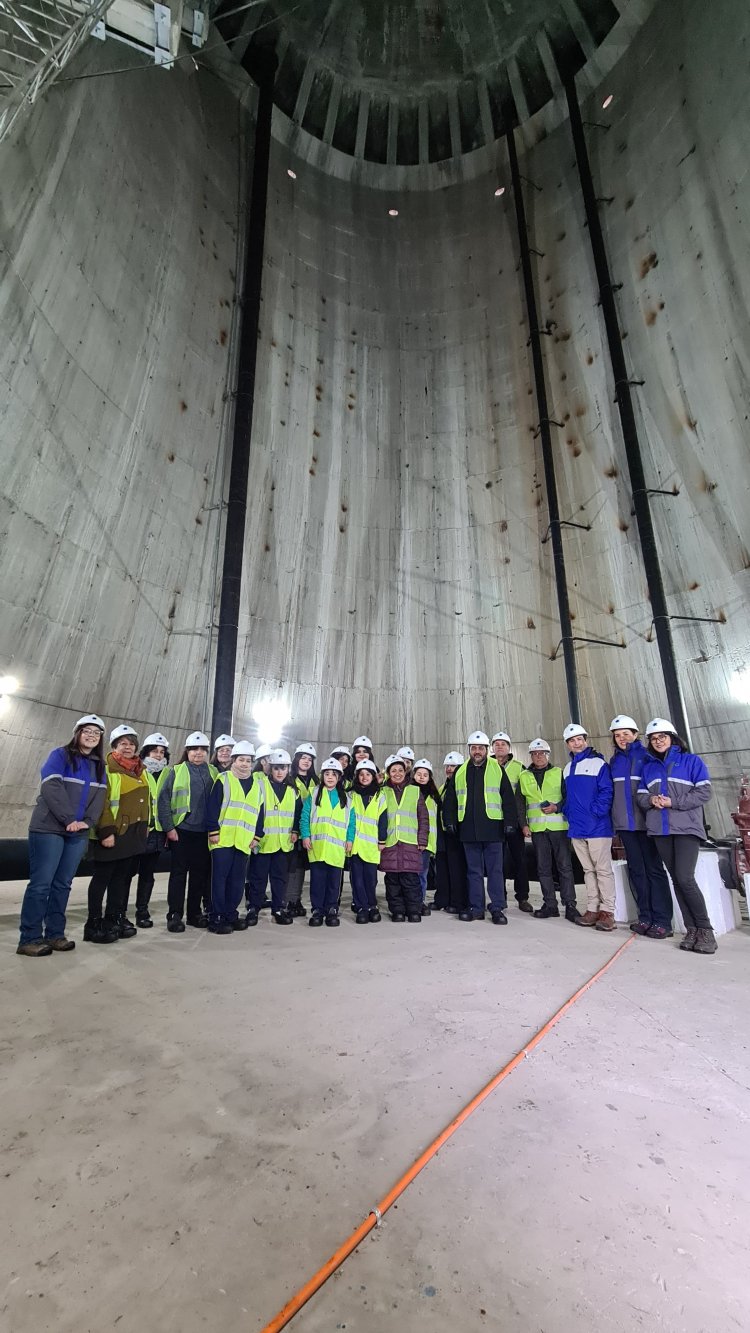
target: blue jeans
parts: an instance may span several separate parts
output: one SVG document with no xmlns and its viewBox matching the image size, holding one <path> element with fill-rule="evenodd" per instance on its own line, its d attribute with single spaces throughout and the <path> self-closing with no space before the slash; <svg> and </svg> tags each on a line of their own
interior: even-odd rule
<svg viewBox="0 0 750 1333">
<path fill-rule="evenodd" d="M 422 851 L 422 867 L 419 873 L 420 884 L 423 904 L 426 900 L 428 877 L 431 854 L 428 850 Z"/>
<path fill-rule="evenodd" d="M 88 844 L 88 832 L 64 836 L 55 834 L 29 832 L 29 849 L 30 879 L 23 899 L 20 923 L 20 945 L 44 938 L 49 940 L 63 937 L 65 932 L 66 910 L 71 884 Z"/>
<path fill-rule="evenodd" d="M 638 910 L 638 920 L 645 925 L 657 925 L 671 930 L 673 907 L 668 879 L 654 839 L 648 837 L 645 831 L 618 831 L 625 850 L 629 880 Z"/>
<path fill-rule="evenodd" d="M 484 879 L 486 874 L 491 911 L 504 910 L 507 904 L 503 871 L 503 845 L 499 842 L 467 842 L 463 844 L 467 868 L 468 908 L 474 914 L 485 913 L 485 892 Z"/>
</svg>

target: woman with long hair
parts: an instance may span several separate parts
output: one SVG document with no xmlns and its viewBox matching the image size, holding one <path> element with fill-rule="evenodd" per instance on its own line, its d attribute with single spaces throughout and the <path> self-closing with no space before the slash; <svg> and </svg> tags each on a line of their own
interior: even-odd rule
<svg viewBox="0 0 750 1333">
<path fill-rule="evenodd" d="M 232 749 L 236 743 L 235 738 L 227 734 L 221 734 L 215 740 L 210 762 L 218 774 L 230 771 L 232 764 Z"/>
<path fill-rule="evenodd" d="M 612 820 L 614 829 L 624 847 L 630 887 L 637 906 L 638 918 L 629 928 L 636 934 L 659 940 L 672 936 L 673 905 L 666 872 L 653 837 L 649 837 L 646 831 L 646 815 L 638 803 L 637 796 L 647 752 L 639 738 L 639 729 L 634 719 L 628 715 L 618 714 L 609 726 L 613 742 L 613 753 L 609 761 L 613 782 Z"/>
<path fill-rule="evenodd" d="M 157 806 L 157 791 L 159 778 L 169 765 L 170 753 L 168 740 L 161 732 L 155 732 L 146 737 L 140 752 L 149 788 L 150 799 L 148 836 L 145 851 L 139 859 L 136 892 L 136 928 L 149 930 L 154 925 L 149 913 L 149 906 L 160 856 L 166 845 L 165 836 L 159 825 Z"/>
<path fill-rule="evenodd" d="M 446 753 L 444 761 L 445 780 L 439 790 L 441 799 L 437 831 L 435 864 L 436 880 L 435 907 L 452 915 L 458 915 L 467 909 L 467 882 L 465 857 L 457 829 L 458 819 L 454 775 L 464 762 L 464 757 L 458 750 Z"/>
<path fill-rule="evenodd" d="M 126 916 L 131 882 L 147 844 L 151 799 L 147 776 L 138 752 L 138 736 L 129 724 L 120 724 L 110 734 L 110 752 L 106 758 L 107 796 L 96 827 L 96 841 L 93 845 L 94 872 L 88 888 L 88 918 L 84 928 L 83 940 L 94 943 L 109 943 L 133 937 L 138 931 Z M 105 893 L 107 907 L 103 912 Z"/>
<path fill-rule="evenodd" d="M 429 816 L 426 802 L 420 799 L 420 789 L 408 781 L 404 759 L 391 754 L 385 761 L 386 781 L 383 789 L 386 800 L 387 822 L 386 844 L 381 853 L 380 868 L 384 871 L 386 895 L 392 922 L 420 922 L 422 915 L 420 876 L 422 864 L 422 852 L 426 850 L 429 837 Z"/>
<path fill-rule="evenodd" d="M 205 910 L 210 898 L 210 871 L 208 799 L 218 772 L 209 762 L 209 741 L 205 733 L 196 731 L 189 735 L 177 764 L 162 773 L 157 785 L 157 804 L 158 818 L 171 849 L 172 857 L 168 886 L 167 930 L 171 933 L 184 933 L 187 888 L 187 925 L 204 930 L 209 922 Z"/>
<path fill-rule="evenodd" d="M 377 874 L 381 853 L 387 838 L 386 796 L 379 788 L 377 767 L 373 759 L 363 759 L 357 763 L 350 793 L 356 822 L 349 869 L 356 923 L 360 924 L 381 922 L 381 916 L 377 906 Z"/>
<path fill-rule="evenodd" d="M 29 853 L 30 879 L 22 902 L 18 954 L 39 957 L 74 949 L 75 943 L 65 937 L 66 909 L 73 878 L 87 848 L 90 831 L 96 824 L 104 804 L 107 787 L 103 750 L 104 723 L 98 715 L 88 714 L 78 719 L 68 744 L 51 751 L 41 768 L 41 787 L 29 826 Z"/>
<path fill-rule="evenodd" d="M 426 847 L 422 854 L 422 863 L 419 876 L 422 899 L 422 915 L 430 915 L 431 909 L 427 901 L 427 886 L 431 860 L 436 851 L 438 818 L 441 798 L 434 780 L 433 766 L 427 758 L 415 760 L 411 774 L 411 780 L 420 790 L 420 800 L 424 801 L 427 809 L 429 822 L 429 833 Z"/>
<path fill-rule="evenodd" d="M 269 773 L 259 778 L 264 804 L 263 834 L 258 848 L 249 858 L 246 892 L 250 895 L 246 919 L 248 927 L 257 925 L 259 912 L 264 903 L 266 887 L 270 877 L 272 917 L 277 925 L 292 924 L 294 919 L 286 905 L 290 854 L 298 838 L 302 801 L 290 775 L 291 759 L 286 750 L 269 751 Z"/>
<path fill-rule="evenodd" d="M 316 749 L 310 742 L 302 742 L 296 748 L 291 764 L 290 775 L 303 803 L 314 790 L 318 783 L 318 776 L 315 771 Z M 294 917 L 306 917 L 306 910 L 302 903 L 302 892 L 305 874 L 308 866 L 308 857 L 300 838 L 295 844 L 290 859 L 290 866 L 287 884 L 287 911 Z"/>
<path fill-rule="evenodd" d="M 303 842 L 310 859 L 311 885 L 310 889 L 312 910 L 309 922 L 310 927 L 318 927 L 324 923 L 329 927 L 339 927 L 338 907 L 340 891 L 346 857 L 350 855 L 356 831 L 356 818 L 353 806 L 348 803 L 346 783 L 342 765 L 336 758 L 332 757 L 322 763 L 320 781 L 314 794 L 307 797 L 303 806 L 300 825 Z"/>
</svg>

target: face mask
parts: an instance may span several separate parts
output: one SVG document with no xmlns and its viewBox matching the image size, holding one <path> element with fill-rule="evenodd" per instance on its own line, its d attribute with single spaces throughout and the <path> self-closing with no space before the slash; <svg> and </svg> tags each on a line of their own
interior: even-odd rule
<svg viewBox="0 0 750 1333">
<path fill-rule="evenodd" d="M 144 768 L 151 773 L 157 773 L 162 771 L 167 765 L 167 760 L 164 758 L 159 758 L 148 756 L 143 760 Z"/>
</svg>

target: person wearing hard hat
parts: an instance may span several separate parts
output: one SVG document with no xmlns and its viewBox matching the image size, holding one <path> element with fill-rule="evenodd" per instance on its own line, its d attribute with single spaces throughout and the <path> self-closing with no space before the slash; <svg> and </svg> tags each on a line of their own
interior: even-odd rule
<svg viewBox="0 0 750 1333">
<path fill-rule="evenodd" d="M 84 927 L 83 940 L 94 943 L 110 943 L 135 936 L 137 930 L 127 916 L 130 886 L 147 843 L 151 800 L 147 776 L 138 752 L 138 738 L 135 729 L 127 724 L 120 724 L 110 734 L 110 753 L 106 756 L 107 796 L 95 830 L 96 840 L 93 844 L 93 858 L 95 869 L 88 888 L 88 918 Z M 106 892 L 106 911 L 102 911 Z"/>
<path fill-rule="evenodd" d="M 308 856 L 301 839 L 297 839 L 290 857 L 290 865 L 287 882 L 287 910 L 294 917 L 304 918 L 307 914 L 302 902 L 302 893 L 305 875 L 308 868 Z M 316 749 L 310 742 L 302 742 L 296 748 L 292 761 L 290 772 L 299 796 L 303 803 L 318 785 L 318 776 L 315 769 Z"/>
<path fill-rule="evenodd" d="M 41 786 L 29 825 L 28 840 L 30 878 L 23 898 L 20 920 L 20 937 L 17 953 L 23 956 L 40 957 L 73 950 L 76 943 L 65 936 L 66 910 L 72 881 L 87 848 L 90 830 L 96 825 L 103 807 L 107 788 L 103 749 L 104 721 L 96 714 L 87 714 L 76 721 L 70 742 L 51 751 L 41 767 Z"/>
<path fill-rule="evenodd" d="M 258 850 L 250 857 L 248 869 L 249 905 L 246 918 L 248 927 L 257 925 L 259 913 L 264 903 L 266 888 L 270 877 L 272 913 L 274 922 L 281 925 L 292 924 L 294 918 L 287 908 L 287 885 L 290 855 L 299 835 L 302 802 L 290 774 L 291 758 L 287 750 L 277 749 L 269 752 L 269 774 L 261 777 L 264 805 L 264 831 Z"/>
<path fill-rule="evenodd" d="M 345 782 L 349 783 L 353 774 L 354 765 L 351 752 L 347 746 L 343 745 L 339 745 L 332 750 L 330 757 L 336 759 L 341 765 L 344 776 Z"/>
<path fill-rule="evenodd" d="M 428 758 L 415 759 L 411 774 L 411 780 L 420 790 L 420 799 L 424 801 L 428 812 L 429 828 L 427 846 L 422 855 L 422 863 L 420 871 L 420 884 L 422 899 L 422 915 L 431 915 L 431 908 L 427 901 L 428 879 L 431 861 L 435 854 L 437 845 L 437 831 L 440 796 L 434 780 L 433 767 Z"/>
<path fill-rule="evenodd" d="M 372 742 L 370 738 L 364 734 L 355 738 L 352 747 L 352 757 L 355 768 L 357 764 L 363 760 L 368 759 L 374 762 L 374 756 Z"/>
<path fill-rule="evenodd" d="M 586 911 L 575 924 L 603 931 L 614 931 L 615 883 L 611 857 L 611 846 L 613 834 L 611 815 L 613 787 L 609 766 L 603 757 L 590 746 L 586 730 L 579 723 L 569 723 L 562 734 L 571 755 L 563 771 L 563 813 L 568 823 L 568 835 L 583 869 L 587 900 Z"/>
<path fill-rule="evenodd" d="M 426 850 L 429 837 L 429 817 L 426 804 L 420 798 L 419 789 L 407 780 L 405 761 L 393 753 L 385 761 L 386 781 L 383 789 L 386 801 L 387 824 L 386 843 L 381 853 L 380 868 L 384 872 L 386 896 L 392 922 L 420 922 L 422 918 L 422 902 L 419 876 L 422 863 L 422 853 Z"/>
<path fill-rule="evenodd" d="M 535 919 L 559 918 L 554 873 L 556 869 L 566 920 L 577 923 L 578 915 L 567 822 L 560 811 L 563 803 L 562 770 L 550 762 L 550 745 L 542 738 L 535 738 L 529 745 L 530 766 L 522 771 L 518 786 L 519 817 L 525 837 L 530 835 L 536 858 L 537 871 L 543 898 L 543 906 L 534 912 Z"/>
<path fill-rule="evenodd" d="M 664 939 L 673 936 L 672 924 L 673 904 L 666 872 L 654 841 L 646 834 L 646 816 L 636 800 L 647 752 L 640 740 L 638 725 L 632 717 L 620 714 L 613 719 L 610 726 L 614 749 L 609 764 L 613 782 L 612 820 L 615 832 L 621 839 L 625 851 L 629 883 L 638 909 L 638 919 L 629 928 L 635 933 L 657 939 Z"/>
<path fill-rule="evenodd" d="M 271 751 L 271 746 L 263 743 L 257 747 L 255 755 L 255 762 L 253 770 L 254 773 L 262 773 L 267 776 L 270 770 L 269 758 Z"/>
<path fill-rule="evenodd" d="M 165 836 L 159 825 L 157 806 L 158 779 L 168 766 L 170 756 L 168 739 L 161 733 L 155 732 L 146 737 L 140 750 L 140 754 L 149 788 L 149 822 L 146 849 L 139 859 L 136 892 L 136 928 L 149 929 L 153 927 L 149 906 L 160 856 L 166 845 Z"/>
<path fill-rule="evenodd" d="M 208 931 L 225 936 L 246 928 L 246 919 L 240 916 L 238 909 L 243 897 L 248 856 L 263 834 L 263 777 L 252 774 L 254 749 L 250 743 L 239 741 L 232 746 L 230 769 L 218 774 L 208 799 L 208 840 L 211 856 L 211 902 Z"/>
<path fill-rule="evenodd" d="M 202 732 L 196 731 L 187 736 L 178 764 L 163 771 L 157 785 L 157 815 L 171 849 L 171 866 L 168 884 L 167 930 L 171 933 L 183 933 L 187 891 L 187 924 L 195 928 L 206 928 L 208 921 L 206 910 L 210 901 L 210 856 L 208 846 L 208 801 L 217 773 L 209 761 L 209 738 Z"/>
<path fill-rule="evenodd" d="M 469 758 L 455 773 L 458 830 L 466 858 L 468 906 L 458 917 L 463 921 L 471 921 L 485 918 L 485 876 L 489 895 L 492 924 L 507 924 L 505 887 L 503 875 L 503 844 L 506 831 L 516 827 L 517 817 L 514 792 L 509 778 L 495 758 L 489 755 L 490 739 L 484 732 L 475 731 L 468 738 Z"/>
<path fill-rule="evenodd" d="M 315 792 L 305 799 L 301 813 L 300 828 L 302 839 L 310 860 L 310 879 L 311 915 L 308 923 L 310 927 L 338 927 L 340 893 L 346 859 L 351 853 L 356 830 L 356 818 L 353 805 L 349 803 L 343 766 L 338 759 L 331 757 L 322 763 L 320 780 Z"/>
<path fill-rule="evenodd" d="M 457 801 L 455 790 L 455 772 L 464 764 L 464 757 L 458 750 L 446 753 L 443 763 L 445 779 L 439 790 L 441 800 L 438 822 L 435 864 L 436 884 L 434 907 L 452 915 L 458 915 L 467 908 L 466 860 L 458 833 Z"/>
<path fill-rule="evenodd" d="M 235 738 L 228 734 L 221 734 L 216 738 L 210 762 L 218 774 L 230 770 L 232 763 L 232 750 L 236 743 Z"/>
<path fill-rule="evenodd" d="M 350 866 L 350 877 L 356 924 L 375 923 L 382 921 L 377 904 L 377 872 L 387 835 L 386 795 L 379 787 L 377 767 L 373 759 L 365 758 L 357 762 L 351 790 L 351 799 L 356 821 Z"/>
<path fill-rule="evenodd" d="M 696 881 L 695 873 L 700 845 L 705 835 L 702 810 L 712 795 L 710 774 L 703 759 L 692 752 L 668 719 L 656 717 L 646 727 L 647 751 L 637 795 L 638 804 L 645 813 L 647 833 L 654 840 L 660 856 L 671 878 L 686 930 L 680 950 L 709 955 L 717 951 L 717 943 L 702 892 Z"/>
<path fill-rule="evenodd" d="M 519 910 L 530 914 L 533 910 L 529 901 L 530 886 L 526 860 L 526 846 L 524 836 L 520 828 L 515 827 L 506 832 L 503 866 L 505 880 L 512 875 L 514 886 L 514 893 Z M 493 755 L 508 777 L 515 795 L 517 793 L 520 776 L 524 769 L 523 765 L 513 754 L 511 737 L 501 730 L 492 737 L 491 746 Z"/>
<path fill-rule="evenodd" d="M 403 763 L 407 779 L 410 779 L 415 757 L 414 750 L 408 745 L 404 745 L 397 750 L 396 755 Z"/>
</svg>

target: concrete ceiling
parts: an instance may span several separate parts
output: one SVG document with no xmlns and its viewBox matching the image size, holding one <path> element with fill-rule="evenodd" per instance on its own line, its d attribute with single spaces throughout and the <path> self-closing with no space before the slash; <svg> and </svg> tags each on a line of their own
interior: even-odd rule
<svg viewBox="0 0 750 1333">
<path fill-rule="evenodd" d="M 562 77 L 579 70 L 611 32 L 627 2 L 608 0 L 298 0 L 268 0 L 234 15 L 238 0 L 222 0 L 213 19 L 241 62 L 251 71 L 260 48 L 273 48 L 279 61 L 274 98 L 279 108 L 304 131 L 343 153 L 375 163 L 403 165 L 445 161 L 493 142 L 511 126 L 521 124 L 553 98 Z"/>
</svg>

